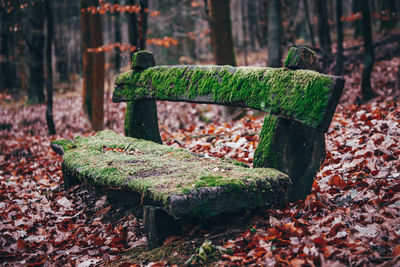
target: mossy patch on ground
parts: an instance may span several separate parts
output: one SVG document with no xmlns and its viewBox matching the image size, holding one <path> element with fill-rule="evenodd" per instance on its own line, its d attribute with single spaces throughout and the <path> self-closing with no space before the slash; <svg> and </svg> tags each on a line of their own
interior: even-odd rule
<svg viewBox="0 0 400 267">
<path fill-rule="evenodd" d="M 290 186 L 291 182 L 288 176 L 274 169 L 262 168 L 255 169 L 242 167 L 228 160 L 202 157 L 193 154 L 186 150 L 173 148 L 148 141 L 121 136 L 111 131 L 102 131 L 95 136 L 84 138 L 78 137 L 70 141 L 61 140 L 53 142 L 63 147 L 64 151 L 64 159 L 63 166 L 80 181 L 98 186 L 111 187 L 117 187 L 138 192 L 150 200 L 158 202 L 165 210 L 175 217 L 183 215 L 196 216 L 211 216 L 222 212 L 255 207 L 268 203 L 281 203 L 285 201 L 285 192 Z"/>
<path fill-rule="evenodd" d="M 117 101 L 130 101 L 149 98 L 154 98 L 159 100 L 182 101 L 189 101 L 203 103 L 208 103 L 243 106 L 268 112 L 301 121 L 307 125 L 317 128 L 321 126 L 326 118 L 326 113 L 330 111 L 328 107 L 330 98 L 335 87 L 335 77 L 308 70 L 291 70 L 284 68 L 247 67 L 215 66 L 158 66 L 139 71 L 128 71 L 119 75 L 116 80 L 116 87 L 113 98 Z"/>
</svg>

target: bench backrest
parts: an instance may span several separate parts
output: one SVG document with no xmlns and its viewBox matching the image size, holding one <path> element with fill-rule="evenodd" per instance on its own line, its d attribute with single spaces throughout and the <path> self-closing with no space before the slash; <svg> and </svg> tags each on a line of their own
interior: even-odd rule
<svg viewBox="0 0 400 267">
<path fill-rule="evenodd" d="M 247 67 L 215 66 L 154 66 L 155 62 L 151 53 L 147 51 L 140 51 L 134 54 L 132 62 L 132 70 L 123 73 L 118 76 L 115 82 L 116 87 L 113 93 L 113 102 L 119 102 L 124 101 L 128 102 L 127 112 L 125 118 L 125 135 L 133 137 L 150 140 L 161 143 L 159 132 L 155 100 L 178 101 L 226 105 L 251 108 L 267 112 L 260 136 L 260 142 L 255 152 L 254 161 L 254 167 L 270 167 L 275 168 L 287 174 L 291 177 L 295 189 L 292 195 L 292 200 L 304 197 L 310 191 L 313 179 L 325 156 L 325 143 L 324 134 L 328 129 L 343 89 L 344 82 L 342 78 L 322 74 L 312 70 L 298 69 L 303 67 L 313 68 L 315 64 L 315 53 L 304 47 L 299 48 L 291 48 L 285 61 L 285 68 Z"/>
<path fill-rule="evenodd" d="M 214 66 L 158 66 L 140 70 L 134 69 L 121 74 L 116 79 L 116 88 L 113 94 L 113 100 L 117 102 L 150 99 L 226 105 L 251 108 L 295 120 L 324 132 L 328 130 L 343 87 L 343 80 L 337 77 L 326 75 L 310 70 L 293 70 L 286 68 L 248 67 Z"/>
</svg>

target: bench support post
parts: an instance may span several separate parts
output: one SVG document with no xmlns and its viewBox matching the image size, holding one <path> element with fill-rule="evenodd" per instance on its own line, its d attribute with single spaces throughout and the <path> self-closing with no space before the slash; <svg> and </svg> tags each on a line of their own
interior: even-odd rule
<svg viewBox="0 0 400 267">
<path fill-rule="evenodd" d="M 154 99 L 130 101 L 128 101 L 127 108 L 125 116 L 125 126 L 124 130 L 126 136 L 147 140 L 162 144 L 158 125 L 158 121 L 156 103 Z"/>
<path fill-rule="evenodd" d="M 157 114 L 156 101 L 155 99 L 146 99 L 144 100 L 132 100 L 128 101 L 126 110 L 124 131 L 126 136 L 147 140 L 162 144 L 162 142 L 159 131 Z M 156 66 L 153 54 L 146 50 L 141 50 L 136 52 L 135 52 L 132 58 L 132 70 L 135 72 L 139 72 L 150 67 Z"/>
<path fill-rule="evenodd" d="M 310 193 L 315 176 L 319 169 L 325 157 L 325 142 L 324 133 L 295 121 L 272 115 L 266 115 L 260 137 L 259 145 L 255 151 L 254 162 L 254 167 L 265 167 L 274 168 L 287 174 L 291 179 L 293 184 L 292 188 L 288 193 L 288 201 L 294 201 L 298 199 L 303 199 Z"/>
<path fill-rule="evenodd" d="M 149 249 L 155 248 L 163 244 L 164 240 L 169 236 L 174 235 L 181 235 L 181 230 L 180 223 L 167 213 L 160 207 L 150 206 L 143 206 L 143 220 L 144 228 L 147 239 Z"/>
</svg>

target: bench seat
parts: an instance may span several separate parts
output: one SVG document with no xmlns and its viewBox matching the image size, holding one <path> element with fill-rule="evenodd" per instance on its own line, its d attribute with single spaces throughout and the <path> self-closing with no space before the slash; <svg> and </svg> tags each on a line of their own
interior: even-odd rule
<svg viewBox="0 0 400 267">
<path fill-rule="evenodd" d="M 90 137 L 80 137 L 70 140 L 60 140 L 52 142 L 52 146 L 55 151 L 63 155 L 63 167 L 64 178 L 68 184 L 85 183 L 103 187 L 110 187 L 140 193 L 147 203 L 160 207 L 176 219 L 186 216 L 193 217 L 206 217 L 213 216 L 226 212 L 235 212 L 260 207 L 266 204 L 277 204 L 286 202 L 286 193 L 292 182 L 288 176 L 274 169 L 268 168 L 248 168 L 245 164 L 231 160 L 206 157 L 202 155 L 192 153 L 184 149 L 178 149 L 144 140 L 121 136 L 108 129 Z"/>
</svg>

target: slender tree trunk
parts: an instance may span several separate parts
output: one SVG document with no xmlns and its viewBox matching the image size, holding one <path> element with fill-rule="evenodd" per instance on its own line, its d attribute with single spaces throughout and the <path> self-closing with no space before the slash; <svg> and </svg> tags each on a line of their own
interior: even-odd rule
<svg viewBox="0 0 400 267">
<path fill-rule="evenodd" d="M 362 24 L 360 20 L 355 20 L 354 22 L 353 20 L 354 30 L 354 38 L 357 38 L 361 36 L 362 34 Z M 352 13 L 357 14 L 355 13 L 361 12 L 361 6 L 365 4 L 365 1 L 361 2 L 357 0 L 352 0 Z"/>
<path fill-rule="evenodd" d="M 116 43 L 121 43 L 121 30 L 120 13 L 118 12 L 115 13 L 114 28 L 114 38 Z M 114 51 L 114 68 L 117 73 L 119 72 L 121 65 L 121 58 L 120 54 L 121 52 L 119 48 L 117 46 Z M 114 0 L 114 4 L 119 4 L 119 0 Z"/>
<path fill-rule="evenodd" d="M 0 21 L 2 21 L 1 26 L 0 24 L 1 30 L 1 54 L 4 58 L 0 63 L 1 72 L 0 87 L 0 91 L 7 90 L 11 90 L 13 86 L 12 73 L 10 61 L 9 38 L 11 34 L 9 28 L 11 25 L 10 19 L 11 19 L 9 15 L 4 8 L 1 8 L 1 14 Z"/>
<path fill-rule="evenodd" d="M 315 39 L 314 34 L 313 27 L 310 19 L 310 15 L 308 3 L 308 0 L 303 0 L 305 16 L 306 21 L 310 36 L 311 43 L 313 47 L 316 47 Z"/>
<path fill-rule="evenodd" d="M 139 48 L 140 50 L 144 50 L 146 46 L 146 38 L 147 26 L 148 22 L 147 17 L 148 12 L 146 11 L 148 8 L 148 0 L 140 0 L 140 7 L 139 26 Z"/>
<path fill-rule="evenodd" d="M 29 75 L 28 98 L 28 103 L 32 104 L 45 102 L 44 87 L 44 48 L 45 44 L 44 27 L 44 19 L 45 15 L 44 10 L 44 6 L 43 2 L 39 1 L 31 6 L 30 19 L 30 25 L 31 27 L 29 40 L 26 40 L 28 45 L 29 53 Z"/>
<path fill-rule="evenodd" d="M 210 14 L 211 34 L 211 38 L 213 50 L 213 53 L 216 65 L 227 65 L 236 66 L 236 62 L 234 50 L 232 30 L 230 12 L 230 5 L 229 0 L 210 0 Z M 241 113 L 241 111 L 235 107 L 227 106 L 223 108 L 223 116 L 227 119 L 235 119 L 232 117 L 236 117 L 236 113 Z"/>
<path fill-rule="evenodd" d="M 104 128 L 104 82 L 105 62 L 104 53 L 89 53 L 87 49 L 101 46 L 103 42 L 102 40 L 101 21 L 99 14 L 91 14 L 87 12 L 81 12 L 81 19 L 82 40 L 83 58 L 83 76 L 84 80 L 82 94 L 83 92 L 83 108 L 91 124 L 92 130 L 97 131 Z M 85 8 L 89 6 L 98 5 L 98 0 L 81 0 L 81 7 Z"/>
<path fill-rule="evenodd" d="M 46 50 L 46 69 L 47 77 L 46 81 L 47 99 L 46 116 L 46 120 L 48 128 L 49 135 L 54 135 L 56 132 L 53 117 L 53 85 L 52 62 L 52 51 L 53 29 L 53 17 L 51 5 L 50 0 L 45 0 L 45 6 L 47 22 L 46 21 L 47 27 Z"/>
<path fill-rule="evenodd" d="M 249 36 L 252 36 L 249 41 L 250 41 L 251 47 L 254 51 L 255 50 L 257 46 L 257 42 L 259 43 L 258 27 L 259 29 L 257 12 L 256 7 L 257 1 L 255 0 L 246 1 L 244 0 L 246 7 L 247 18 L 248 24 L 248 32 Z"/>
<path fill-rule="evenodd" d="M 58 75 L 58 82 L 63 83 L 70 83 L 69 73 L 69 69 L 68 56 L 70 52 L 67 47 L 68 45 L 69 37 L 66 33 L 70 28 L 71 26 L 68 21 L 69 17 L 66 11 L 69 7 L 67 1 L 71 0 L 52 1 L 54 2 L 53 7 L 55 28 L 54 45 L 55 51 L 55 55 L 56 71 Z"/>
<path fill-rule="evenodd" d="M 331 52 L 331 47 L 330 30 L 328 18 L 327 5 L 327 1 L 325 0 L 316 0 L 317 7 L 318 13 L 318 28 L 319 42 L 320 46 L 323 50 L 327 52 Z"/>
<path fill-rule="evenodd" d="M 234 51 L 232 31 L 230 15 L 230 11 L 229 0 L 210 0 L 211 25 L 212 25 L 211 31 L 213 50 L 215 61 L 217 65 L 227 65 L 236 66 L 236 63 Z"/>
<path fill-rule="evenodd" d="M 268 44 L 268 0 L 263 0 L 263 17 L 264 19 L 262 23 L 262 27 L 263 37 L 264 41 L 263 41 L 266 47 Z"/>
<path fill-rule="evenodd" d="M 364 55 L 363 66 L 364 66 L 362 74 L 362 82 L 361 86 L 362 96 L 364 101 L 368 101 L 376 96 L 376 93 L 372 90 L 371 81 L 371 74 L 373 67 L 375 58 L 374 51 L 372 34 L 371 23 L 370 9 L 369 5 L 369 1 L 362 0 L 358 0 L 361 7 L 362 15 L 362 25 L 364 44 Z"/>
<path fill-rule="evenodd" d="M 128 102 L 125 120 L 125 135 L 127 136 L 149 140 L 158 143 L 163 143 L 159 131 L 158 125 L 156 101 L 152 99 L 147 99 L 149 100 L 135 101 Z M 146 49 L 147 16 L 147 12 L 144 10 L 148 8 L 148 4 L 147 0 L 139 0 L 140 6 L 139 21 L 135 13 L 128 14 L 128 33 L 130 44 L 134 46 L 140 51 Z M 132 5 L 136 4 L 136 0 L 128 0 L 127 4 Z"/>
<path fill-rule="evenodd" d="M 268 0 L 268 66 L 273 67 L 281 67 L 282 54 L 281 47 L 281 37 L 282 33 L 281 18 L 281 4 L 280 0 Z"/>
<path fill-rule="evenodd" d="M 246 13 L 247 15 L 245 1 L 243 0 L 244 1 L 241 1 L 242 24 L 243 42 L 243 49 L 244 65 L 248 65 L 248 58 L 247 60 L 248 55 L 247 46 L 247 42 L 248 34 L 246 24 Z"/>
<path fill-rule="evenodd" d="M 336 68 L 336 72 L 335 70 L 336 75 L 342 75 L 343 73 L 343 22 L 341 21 L 342 15 L 342 0 L 336 0 L 336 13 L 337 33 L 337 49 Z"/>
<path fill-rule="evenodd" d="M 296 25 L 295 20 L 297 16 L 299 8 L 300 2 L 300 0 L 291 0 L 290 3 L 289 7 L 287 8 L 288 12 L 287 18 L 288 22 L 287 28 L 285 32 L 286 32 L 287 43 L 294 44 L 296 39 L 298 35 L 298 33 L 296 33 Z"/>
<path fill-rule="evenodd" d="M 128 16 L 128 34 L 129 42 L 131 45 L 136 47 L 136 51 L 139 47 L 139 45 L 138 41 L 139 37 L 138 34 L 137 17 L 136 13 L 128 13 L 127 18 Z M 137 1 L 133 0 L 127 0 L 127 4 L 130 5 L 135 5 Z M 134 53 L 131 53 L 131 57 L 133 54 Z"/>
</svg>

